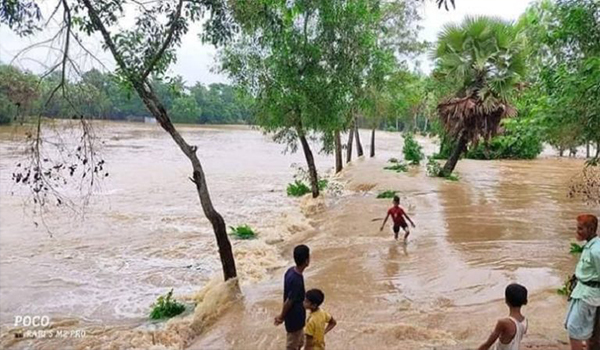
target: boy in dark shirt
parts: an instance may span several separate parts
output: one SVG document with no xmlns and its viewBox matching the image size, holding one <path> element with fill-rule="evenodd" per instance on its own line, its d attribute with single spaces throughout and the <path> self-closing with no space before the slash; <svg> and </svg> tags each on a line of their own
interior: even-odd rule
<svg viewBox="0 0 600 350">
<path fill-rule="evenodd" d="M 284 278 L 284 290 L 283 297 L 284 303 L 280 315 L 276 316 L 274 322 L 276 326 L 284 322 L 287 334 L 286 343 L 286 350 L 300 350 L 304 344 L 304 336 L 303 329 L 305 325 L 306 317 L 306 312 L 303 303 L 305 296 L 305 289 L 304 285 L 303 272 L 309 264 L 310 260 L 310 249 L 305 245 L 299 245 L 294 248 L 294 258 L 296 266 L 289 268 L 286 272 Z"/>
<path fill-rule="evenodd" d="M 397 241 L 400 228 L 401 228 L 405 231 L 404 240 L 405 243 L 410 233 L 409 229 L 404 217 L 410 222 L 413 228 L 416 227 L 414 223 L 411 219 L 406 213 L 403 208 L 399 206 L 400 200 L 398 196 L 394 196 L 393 201 L 393 207 L 389 209 L 387 214 L 381 227 L 380 231 L 382 231 L 389 217 L 391 216 L 394 224 L 393 229 L 395 238 Z"/>
</svg>

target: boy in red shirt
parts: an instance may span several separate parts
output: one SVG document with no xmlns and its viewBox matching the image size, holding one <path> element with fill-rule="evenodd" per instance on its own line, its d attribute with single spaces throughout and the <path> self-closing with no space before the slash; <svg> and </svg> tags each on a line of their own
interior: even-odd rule
<svg viewBox="0 0 600 350">
<path fill-rule="evenodd" d="M 391 216 L 394 224 L 393 229 L 395 238 L 397 241 L 398 237 L 399 231 L 401 227 L 405 232 L 404 241 L 405 243 L 410 233 L 409 229 L 404 217 L 410 222 L 413 228 L 415 228 L 415 224 L 406 213 L 403 208 L 399 207 L 400 200 L 398 196 L 394 196 L 393 201 L 393 207 L 389 209 L 387 214 L 381 227 L 380 231 L 382 231 L 389 217 Z"/>
</svg>

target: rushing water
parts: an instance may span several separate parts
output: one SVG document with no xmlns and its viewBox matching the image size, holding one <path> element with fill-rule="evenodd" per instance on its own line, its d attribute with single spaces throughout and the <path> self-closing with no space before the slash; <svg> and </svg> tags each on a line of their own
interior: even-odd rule
<svg viewBox="0 0 600 350">
<path fill-rule="evenodd" d="M 404 175 L 382 170 L 388 157 L 401 157 L 401 139 L 398 134 L 378 132 L 377 158 L 356 160 L 333 180 L 345 186 L 341 193 L 327 194 L 321 200 L 287 198 L 284 190 L 294 173 L 291 163 L 303 164 L 302 154 L 282 154 L 284 146 L 272 142 L 260 132 L 240 127 L 219 128 L 185 127 L 182 133 L 198 147 L 215 205 L 229 225 L 249 224 L 259 230 L 259 240 L 233 243 L 244 297 L 223 302 L 223 285 L 209 281 L 212 276 L 220 277 L 220 267 L 211 227 L 202 214 L 193 185 L 188 179 L 190 166 L 171 140 L 155 125 L 106 123 L 98 126 L 98 134 L 105 143 L 101 150 L 110 173 L 87 208 L 84 221 L 62 212 L 47 221 L 54 234 L 34 225 L 23 206 L 24 194 L 9 180 L 12 169 L 21 156 L 10 127 L 0 130 L 0 285 L 2 344 L 14 348 L 111 348 L 189 347 L 195 349 L 279 349 L 284 342 L 284 330 L 271 324 L 281 305 L 281 277 L 294 245 L 303 241 L 312 248 L 312 262 L 305 276 L 307 288 L 320 287 L 327 297 L 324 306 L 340 323 L 327 339 L 329 349 L 386 349 L 469 348 L 484 340 L 496 320 L 506 313 L 502 298 L 504 287 L 513 280 L 528 286 L 531 302 L 523 312 L 530 318 L 529 342 L 544 344 L 566 339 L 561 325 L 566 302 L 554 292 L 573 268 L 576 259 L 568 255 L 568 243 L 573 240 L 576 214 L 585 211 L 598 214 L 598 210 L 566 198 L 568 180 L 581 169 L 582 161 L 562 159 L 487 162 L 464 160 L 459 163 L 460 182 L 427 178 L 423 166 Z M 417 225 L 406 247 L 394 241 L 390 231 L 378 229 L 390 201 L 375 199 L 378 190 L 398 190 L 403 204 Z M 203 300 L 188 322 L 172 321 L 166 327 L 146 321 L 150 304 L 172 287 L 182 300 Z M 85 338 L 14 340 L 14 322 L 17 315 L 49 315 L 56 329 L 86 329 Z M 321 172 L 329 171 L 334 159 L 318 155 L 316 161 Z M 423 140 L 429 154 L 436 146 Z M 361 135 L 368 150 L 368 134 Z"/>
</svg>

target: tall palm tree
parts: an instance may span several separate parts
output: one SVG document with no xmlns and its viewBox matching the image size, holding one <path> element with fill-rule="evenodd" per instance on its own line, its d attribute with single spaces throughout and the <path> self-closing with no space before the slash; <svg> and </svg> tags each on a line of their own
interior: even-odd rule
<svg viewBox="0 0 600 350">
<path fill-rule="evenodd" d="M 489 139 L 497 133 L 500 122 L 503 118 L 516 115 L 516 111 L 509 103 L 511 95 L 520 83 L 525 72 L 525 37 L 519 28 L 501 19 L 488 17 L 467 17 L 461 25 L 452 24 L 446 26 L 438 38 L 437 46 L 433 54 L 436 64 L 435 73 L 436 77 L 454 82 L 457 88 L 455 94 L 438 105 L 438 113 L 448 135 L 456 140 L 456 145 L 448 160 L 439 175 L 447 176 L 452 173 L 462 153 L 466 150 L 469 143 L 477 143 L 481 139 Z"/>
</svg>

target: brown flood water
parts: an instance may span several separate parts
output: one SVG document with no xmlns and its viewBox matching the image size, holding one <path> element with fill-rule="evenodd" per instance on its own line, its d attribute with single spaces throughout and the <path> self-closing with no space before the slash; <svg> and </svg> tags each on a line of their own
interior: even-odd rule
<svg viewBox="0 0 600 350">
<path fill-rule="evenodd" d="M 243 295 L 232 298 L 227 285 L 218 282 L 220 275 L 214 240 L 187 177 L 189 167 L 174 145 L 155 125 L 105 123 L 97 131 L 106 141 L 103 150 L 111 175 L 94 198 L 83 223 L 59 217 L 52 220 L 59 229 L 51 238 L 23 214 L 23 194 L 9 182 L 10 171 L 18 158 L 17 145 L 6 128 L 0 135 L 0 222 L 0 286 L 2 335 L 1 344 L 10 348 L 65 349 L 151 349 L 179 348 L 202 349 L 282 349 L 286 332 L 271 323 L 281 306 L 282 274 L 291 263 L 291 250 L 295 244 L 306 243 L 312 250 L 311 265 L 304 276 L 307 288 L 321 288 L 327 297 L 323 306 L 338 320 L 338 327 L 327 336 L 327 349 L 469 349 L 483 341 L 498 318 L 506 313 L 503 301 L 504 286 L 514 281 L 524 284 L 530 291 L 530 304 L 523 310 L 531 325 L 526 340 L 542 349 L 567 339 L 562 325 L 566 301 L 555 292 L 577 261 L 568 254 L 569 242 L 573 241 L 574 217 L 582 211 L 598 214 L 598 209 L 566 198 L 568 181 L 581 169 L 582 161 L 562 159 L 487 162 L 464 160 L 459 163 L 460 182 L 427 178 L 423 166 L 402 175 L 382 170 L 389 157 L 401 158 L 401 135 L 378 132 L 377 158 L 356 160 L 332 180 L 345 186 L 341 194 L 326 193 L 321 200 L 286 198 L 284 185 L 292 179 L 291 163 L 303 164 L 301 154 L 282 155 L 283 146 L 273 143 L 259 132 L 243 128 L 183 128 L 187 137 L 198 146 L 216 206 L 231 226 L 247 223 L 259 230 L 259 240 L 234 243 Z M 394 241 L 389 228 L 379 233 L 379 225 L 391 201 L 376 199 L 377 192 L 390 189 L 399 191 L 402 204 L 416 223 L 407 246 Z M 85 337 L 14 340 L 14 317 L 20 315 L 50 315 L 52 330 L 86 330 Z M 145 317 L 153 300 L 173 287 L 179 300 L 199 303 L 195 311 L 164 324 L 149 323 Z M 334 162 L 331 157 L 318 156 L 319 170 L 327 171 Z M 420 140 L 429 155 L 437 147 L 428 140 Z M 362 137 L 367 150 L 369 138 L 366 131 Z"/>
</svg>

